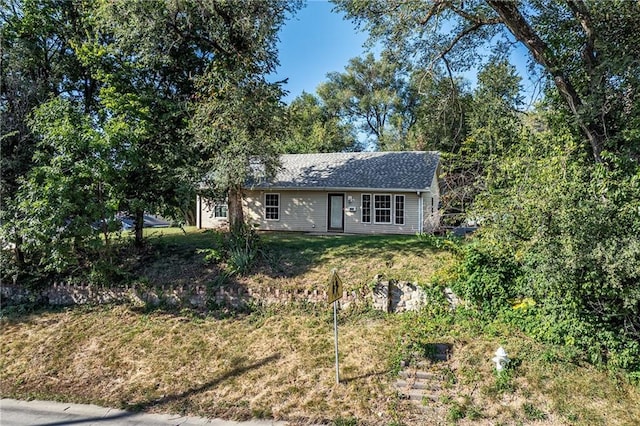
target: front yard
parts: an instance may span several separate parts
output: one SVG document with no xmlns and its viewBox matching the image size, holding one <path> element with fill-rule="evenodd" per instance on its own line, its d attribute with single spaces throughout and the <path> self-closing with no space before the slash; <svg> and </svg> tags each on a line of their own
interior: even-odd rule
<svg viewBox="0 0 640 426">
<path fill-rule="evenodd" d="M 431 306 L 419 314 L 387 315 L 360 305 L 339 313 L 341 385 L 334 382 L 332 310 L 326 304 L 300 304 L 289 306 L 252 307 L 249 311 L 222 316 L 187 310 L 113 305 L 3 313 L 0 352 L 0 392 L 3 397 L 50 399 L 161 412 L 185 413 L 239 419 L 262 417 L 292 420 L 292 424 L 381 425 L 453 424 L 632 425 L 640 416 L 640 390 L 613 372 L 601 371 L 581 361 L 580 355 L 568 347 L 539 344 L 505 323 L 486 323 L 467 311 L 452 312 L 442 306 Z M 449 254 L 411 236 L 399 237 L 313 236 L 285 234 L 263 234 L 264 259 L 246 276 L 238 278 L 244 286 L 325 287 L 329 270 L 337 267 L 348 289 L 367 286 L 375 274 L 427 284 L 436 268 L 451 259 Z M 215 233 L 190 230 L 186 233 L 153 230 L 149 238 L 150 250 L 138 260 L 135 279 L 153 283 L 189 282 L 215 279 L 218 267 L 204 260 L 208 249 L 214 248 Z M 434 365 L 441 390 L 437 401 L 424 401 L 422 408 L 399 398 L 393 386 L 402 360 L 411 354 L 424 356 L 432 343 L 449 343 L 453 349 L 450 360 Z M 498 346 L 504 346 L 513 362 L 506 375 L 496 375 L 490 360 Z"/>
</svg>

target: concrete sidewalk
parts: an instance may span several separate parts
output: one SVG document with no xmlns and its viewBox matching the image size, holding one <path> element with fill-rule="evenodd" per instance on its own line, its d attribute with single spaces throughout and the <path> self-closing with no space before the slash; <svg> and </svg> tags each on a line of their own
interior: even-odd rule
<svg viewBox="0 0 640 426">
<path fill-rule="evenodd" d="M 221 426 L 286 426 L 286 422 L 262 420 L 255 420 L 240 422 L 176 415 L 139 413 L 90 405 L 64 403 L 43 401 L 22 401 L 10 399 L 0 399 L 0 426 L 47 426 L 80 425 L 111 426 L 119 425 L 128 426 L 194 426 L 198 425 Z"/>
</svg>

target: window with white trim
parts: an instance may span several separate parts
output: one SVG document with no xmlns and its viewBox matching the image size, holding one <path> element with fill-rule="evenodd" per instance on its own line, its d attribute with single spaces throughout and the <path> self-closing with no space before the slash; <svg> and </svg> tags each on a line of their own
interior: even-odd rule
<svg viewBox="0 0 640 426">
<path fill-rule="evenodd" d="M 274 193 L 266 193 L 265 196 L 265 220 L 279 220 L 280 196 L 280 194 Z"/>
<path fill-rule="evenodd" d="M 361 219 L 362 223 L 371 223 L 371 194 L 362 194 L 361 211 Z"/>
<path fill-rule="evenodd" d="M 216 203 L 214 206 L 214 218 L 227 218 L 228 216 L 228 207 L 226 203 Z"/>
<path fill-rule="evenodd" d="M 378 224 L 392 224 L 392 208 L 391 195 L 377 194 L 374 197 L 374 222 Z"/>
<path fill-rule="evenodd" d="M 394 213 L 395 213 L 394 220 L 396 225 L 404 225 L 405 221 L 404 217 L 405 207 L 405 195 L 395 195 L 395 203 L 394 207 L 395 207 Z"/>
</svg>

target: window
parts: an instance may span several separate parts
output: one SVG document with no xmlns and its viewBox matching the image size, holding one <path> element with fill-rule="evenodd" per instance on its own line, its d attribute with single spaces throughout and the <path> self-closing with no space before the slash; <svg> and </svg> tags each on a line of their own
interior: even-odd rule
<svg viewBox="0 0 640 426">
<path fill-rule="evenodd" d="M 371 195 L 369 194 L 362 194 L 361 213 L 361 221 L 364 223 L 370 223 L 371 221 Z"/>
<path fill-rule="evenodd" d="M 279 220 L 279 194 L 267 193 L 265 196 L 265 220 Z"/>
<path fill-rule="evenodd" d="M 227 218 L 228 216 L 228 208 L 227 204 L 215 204 L 214 207 L 214 217 L 217 218 Z"/>
<path fill-rule="evenodd" d="M 375 223 L 391 223 L 391 214 L 392 208 L 391 199 L 391 195 L 374 195 L 374 217 Z"/>
<path fill-rule="evenodd" d="M 395 198 L 395 224 L 398 225 L 404 225 L 405 221 L 404 219 L 405 201 L 405 196 L 403 195 L 396 195 Z"/>
</svg>

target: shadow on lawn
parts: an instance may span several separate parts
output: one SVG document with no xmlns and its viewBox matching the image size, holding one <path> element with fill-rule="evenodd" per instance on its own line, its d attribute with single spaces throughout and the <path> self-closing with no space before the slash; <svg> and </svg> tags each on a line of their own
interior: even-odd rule
<svg viewBox="0 0 640 426">
<path fill-rule="evenodd" d="M 428 252 L 434 252 L 427 242 L 420 241 L 414 235 L 313 235 L 298 233 L 263 233 L 262 237 L 265 256 L 264 262 L 260 267 L 260 272 L 272 277 L 293 277 L 301 274 L 325 262 L 328 257 L 353 258 L 378 257 L 400 253 L 420 256 Z"/>
<path fill-rule="evenodd" d="M 343 384 L 348 384 L 352 382 L 355 382 L 359 380 L 368 378 L 372 377 L 388 375 L 391 371 L 392 370 L 383 370 L 385 371 L 373 372 L 353 377 L 340 377 L 340 382 Z"/>
<path fill-rule="evenodd" d="M 127 410 L 136 411 L 144 411 L 153 407 L 157 407 L 185 400 L 194 395 L 208 391 L 224 381 L 241 375 L 248 371 L 259 368 L 280 358 L 280 353 L 276 353 L 248 365 L 239 366 L 231 370 L 219 377 L 211 381 L 204 384 L 173 395 L 168 395 L 161 398 L 145 402 L 133 404 L 125 404 L 123 408 Z"/>
<path fill-rule="evenodd" d="M 248 371 L 259 368 L 280 358 L 280 354 L 276 353 L 272 355 L 257 361 L 251 364 L 237 367 L 217 378 L 204 384 L 173 395 L 168 395 L 161 398 L 134 404 L 127 404 L 126 402 L 122 408 L 128 411 L 102 417 L 81 418 L 41 424 L 38 426 L 57 426 L 88 423 L 95 424 L 101 422 L 111 422 L 112 425 L 114 420 L 123 419 L 134 416 L 139 412 L 144 411 L 148 409 L 186 400 L 192 396 L 209 390 L 228 379 L 239 376 Z"/>
</svg>

